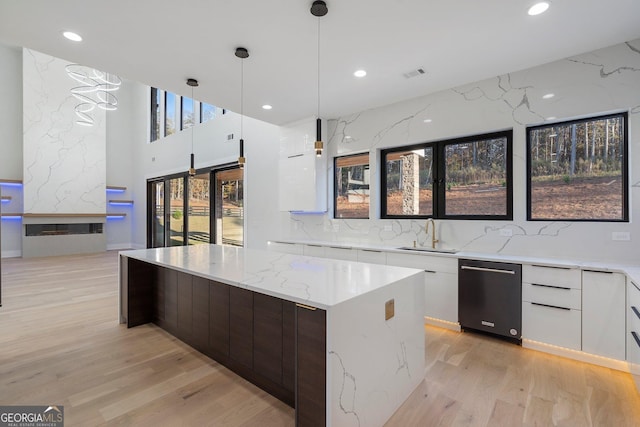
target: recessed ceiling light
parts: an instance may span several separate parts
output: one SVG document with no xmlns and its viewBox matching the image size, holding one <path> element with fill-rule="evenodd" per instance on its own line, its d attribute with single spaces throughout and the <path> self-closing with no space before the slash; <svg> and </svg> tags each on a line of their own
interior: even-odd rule
<svg viewBox="0 0 640 427">
<path fill-rule="evenodd" d="M 266 104 L 261 107 L 265 110 L 270 110 L 274 107 L 270 106 L 272 105 Z"/>
<path fill-rule="evenodd" d="M 78 42 L 82 41 L 82 37 L 76 33 L 69 31 L 65 31 L 64 33 L 63 31 L 63 36 L 69 40 L 73 41 Z"/>
<path fill-rule="evenodd" d="M 432 121 L 432 119 L 424 119 L 423 122 L 426 123 L 431 123 Z"/>
<path fill-rule="evenodd" d="M 543 95 L 542 99 L 550 99 L 554 97 L 556 95 L 553 93 L 550 93 Z"/>
<path fill-rule="evenodd" d="M 550 116 L 545 119 L 547 120 L 554 120 L 557 118 L 554 116 Z"/>
<path fill-rule="evenodd" d="M 367 72 L 364 70 L 361 69 L 356 71 L 355 70 L 354 75 L 356 77 L 361 78 L 367 75 Z"/>
<path fill-rule="evenodd" d="M 539 2 L 530 7 L 528 11 L 528 14 L 532 16 L 538 15 L 544 13 L 549 7 L 549 3 L 547 2 Z"/>
</svg>

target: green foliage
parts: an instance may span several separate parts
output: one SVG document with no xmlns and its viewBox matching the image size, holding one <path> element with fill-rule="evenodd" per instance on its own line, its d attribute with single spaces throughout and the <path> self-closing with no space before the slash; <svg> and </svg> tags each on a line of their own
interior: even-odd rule
<svg viewBox="0 0 640 427">
<path fill-rule="evenodd" d="M 173 219 L 178 220 L 180 220 L 183 216 L 183 212 L 180 210 L 175 210 L 172 214 Z"/>
</svg>

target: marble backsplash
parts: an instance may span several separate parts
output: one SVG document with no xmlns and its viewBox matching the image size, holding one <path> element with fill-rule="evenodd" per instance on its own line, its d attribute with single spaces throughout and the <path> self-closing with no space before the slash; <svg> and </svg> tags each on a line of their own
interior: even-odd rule
<svg viewBox="0 0 640 427">
<path fill-rule="evenodd" d="M 329 123 L 330 138 L 326 148 L 330 157 L 369 152 L 371 176 L 370 219 L 333 219 L 332 187 L 329 179 L 329 214 L 282 214 L 285 238 L 362 243 L 389 246 L 411 245 L 415 240 L 419 246 L 431 245 L 431 236 L 425 234 L 425 220 L 380 220 L 379 171 L 380 149 L 509 129 L 513 129 L 514 137 L 513 153 L 514 221 L 436 220 L 440 248 L 490 253 L 640 263 L 640 228 L 638 224 L 640 208 L 640 179 L 633 169 L 640 165 L 640 39 L 570 58 L 451 89 L 411 100 L 342 117 Z M 543 222 L 526 220 L 526 126 L 550 123 L 620 111 L 629 111 L 629 204 L 630 222 Z M 613 241 L 613 232 L 629 232 L 631 241 Z M 542 99 L 546 93 L 554 93 L 554 98 Z M 328 176 L 333 177 L 333 166 L 328 166 Z"/>
</svg>

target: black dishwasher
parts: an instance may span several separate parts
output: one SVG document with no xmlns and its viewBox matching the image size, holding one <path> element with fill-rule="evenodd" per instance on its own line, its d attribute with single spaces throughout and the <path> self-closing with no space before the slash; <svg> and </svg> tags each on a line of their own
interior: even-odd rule
<svg viewBox="0 0 640 427">
<path fill-rule="evenodd" d="M 459 259 L 458 284 L 459 321 L 463 330 L 470 329 L 489 333 L 506 338 L 513 342 L 520 343 L 522 318 L 521 311 L 522 303 L 521 292 L 521 264 L 493 262 L 464 259 Z"/>
</svg>

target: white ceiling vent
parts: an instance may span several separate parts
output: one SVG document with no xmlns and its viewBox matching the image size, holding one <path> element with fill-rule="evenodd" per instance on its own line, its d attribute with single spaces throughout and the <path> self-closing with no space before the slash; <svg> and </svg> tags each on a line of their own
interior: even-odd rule
<svg viewBox="0 0 640 427">
<path fill-rule="evenodd" d="M 426 74 L 426 72 L 424 68 L 422 67 L 418 67 L 420 68 L 415 69 L 403 74 L 405 78 L 410 79 L 408 78 L 413 78 L 418 76 Z"/>
</svg>

